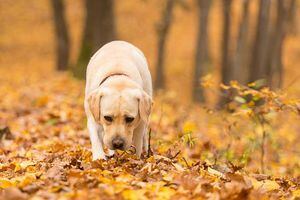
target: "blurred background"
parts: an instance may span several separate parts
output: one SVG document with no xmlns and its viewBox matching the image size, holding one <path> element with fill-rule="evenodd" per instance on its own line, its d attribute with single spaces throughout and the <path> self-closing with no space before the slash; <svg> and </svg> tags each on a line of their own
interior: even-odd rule
<svg viewBox="0 0 300 200">
<path fill-rule="evenodd" d="M 30 1 L 22 0 L 0 0 L 0 64 L 2 73 L 12 69 L 25 70 L 24 76 L 31 76 L 35 71 L 46 76 L 51 71 L 66 71 L 78 79 L 83 79 L 87 63 L 92 54 L 104 44 L 112 40 L 125 40 L 132 43 L 141 49 L 147 57 L 153 78 L 155 91 L 164 90 L 173 91 L 181 102 L 187 103 L 192 101 L 214 105 L 222 105 L 230 95 L 218 90 L 219 83 L 229 84 L 231 80 L 236 80 L 241 83 L 245 84 L 256 81 L 256 88 L 268 86 L 275 90 L 284 89 L 290 95 L 299 97 L 300 93 L 299 71 L 300 53 L 300 14 L 299 10 L 300 2 L 296 0 L 161 0 L 63 0 L 34 0 Z"/>
</svg>

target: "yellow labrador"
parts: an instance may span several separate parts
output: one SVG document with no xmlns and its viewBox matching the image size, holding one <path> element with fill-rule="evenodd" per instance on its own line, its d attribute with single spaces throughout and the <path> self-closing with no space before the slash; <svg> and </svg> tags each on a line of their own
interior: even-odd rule
<svg viewBox="0 0 300 200">
<path fill-rule="evenodd" d="M 140 157 L 143 147 L 146 152 L 148 149 L 148 132 L 147 134 L 148 120 L 152 105 L 152 82 L 146 59 L 142 52 L 130 43 L 122 41 L 114 41 L 105 45 L 94 54 L 87 67 L 86 79 L 85 98 L 84 106 L 87 117 L 87 127 L 89 131 L 92 148 L 93 160 L 100 159 L 107 159 L 103 149 L 104 144 L 109 150 L 109 154 L 112 155 L 116 149 L 127 150 L 131 145 L 135 146 L 137 156 Z"/>
</svg>

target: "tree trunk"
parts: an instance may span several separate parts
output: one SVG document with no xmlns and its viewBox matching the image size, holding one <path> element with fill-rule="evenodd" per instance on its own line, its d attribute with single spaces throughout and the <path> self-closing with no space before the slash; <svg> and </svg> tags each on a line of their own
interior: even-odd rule
<svg viewBox="0 0 300 200">
<path fill-rule="evenodd" d="M 270 4 L 271 4 L 270 0 L 260 0 L 259 14 L 258 15 L 256 33 L 255 39 L 252 51 L 252 55 L 250 69 L 250 77 L 249 81 L 252 82 L 261 79 L 267 79 L 267 56 L 269 37 L 270 33 L 269 32 L 269 28 L 270 8 Z"/>
<path fill-rule="evenodd" d="M 54 18 L 55 31 L 56 39 L 56 50 L 57 54 L 56 63 L 56 69 L 59 70 L 67 70 L 69 62 L 69 51 L 70 53 L 69 37 L 65 18 L 64 13 L 64 7 L 63 0 L 52 0 L 50 1 L 52 6 Z"/>
<path fill-rule="evenodd" d="M 248 40 L 249 18 L 249 8 L 250 0 L 243 0 L 243 14 L 239 29 L 239 32 L 237 42 L 237 46 L 235 55 L 233 63 L 233 75 L 233 79 L 238 81 L 239 83 L 244 84 L 247 82 L 248 77 L 246 77 L 248 73 L 249 69 L 248 68 L 248 59 L 247 57 L 248 53 L 247 48 L 248 50 Z"/>
<path fill-rule="evenodd" d="M 222 46 L 222 83 L 227 84 L 229 84 L 232 79 L 231 59 L 230 58 L 230 47 L 229 49 L 230 42 L 230 38 L 231 20 L 231 16 L 230 16 L 232 0 L 223 0 L 223 20 L 224 18 L 223 27 Z"/>
<path fill-rule="evenodd" d="M 283 43 L 288 30 L 288 27 L 290 18 L 289 14 L 291 13 L 294 8 L 295 4 L 295 0 L 288 0 L 284 1 L 280 0 L 277 0 L 277 13 L 275 26 L 273 27 L 272 36 L 272 40 L 270 43 L 269 47 L 268 68 L 268 85 L 272 88 L 280 88 L 282 84 L 283 70 L 282 55 L 283 47 Z"/>
<path fill-rule="evenodd" d="M 96 51 L 101 47 L 107 43 L 115 39 L 115 34 L 116 36 L 115 30 L 114 1 L 112 0 L 104 0 L 98 1 L 100 0 L 95 0 L 95 6 L 93 12 L 95 18 L 100 19 L 98 20 L 94 20 L 94 43 L 93 50 Z"/>
<path fill-rule="evenodd" d="M 230 50 L 229 45 L 230 47 L 230 40 L 231 20 L 231 13 L 230 15 L 231 10 L 232 0 L 223 0 L 223 7 L 222 5 L 223 11 L 223 30 L 221 52 L 222 50 L 222 59 L 221 63 L 222 67 L 221 73 L 222 83 L 227 84 L 229 84 L 232 79 L 232 71 Z M 219 106 L 222 107 L 228 103 L 230 99 L 230 95 L 229 91 L 221 91 L 222 96 L 221 97 L 219 102 Z"/>
<path fill-rule="evenodd" d="M 208 39 L 208 33 L 209 13 L 211 5 L 211 0 L 198 0 L 199 9 L 200 13 L 198 14 L 199 18 L 198 23 L 198 28 L 197 45 L 195 61 L 194 75 L 193 86 L 193 98 L 194 102 L 199 102 L 197 103 L 205 102 L 205 98 L 203 88 L 202 89 L 200 78 L 204 75 L 207 70 L 207 65 L 209 64 Z"/>
<path fill-rule="evenodd" d="M 290 10 L 288 18 L 288 28 L 287 32 L 290 34 L 297 35 L 299 32 L 299 27 L 297 17 L 298 8 L 297 6 L 297 2 L 296 0 L 292 0 L 290 6 Z"/>
<path fill-rule="evenodd" d="M 158 50 L 156 72 L 155 88 L 158 89 L 165 89 L 165 78 L 164 69 L 165 49 L 166 43 L 173 17 L 173 10 L 175 2 L 175 0 L 167 0 L 166 6 L 163 12 L 161 22 L 158 26 Z"/>
<path fill-rule="evenodd" d="M 86 0 L 85 2 L 86 10 L 86 14 L 84 31 L 82 41 L 81 48 L 77 62 L 76 66 L 73 71 L 74 75 L 79 78 L 84 78 L 85 76 L 86 67 L 93 53 L 95 53 L 100 47 L 109 42 L 115 39 L 116 35 L 115 31 L 114 0 Z"/>
</svg>

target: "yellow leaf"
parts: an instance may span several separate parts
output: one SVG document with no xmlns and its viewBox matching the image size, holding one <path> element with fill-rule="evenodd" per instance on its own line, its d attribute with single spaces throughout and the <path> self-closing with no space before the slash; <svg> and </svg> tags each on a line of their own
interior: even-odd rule
<svg viewBox="0 0 300 200">
<path fill-rule="evenodd" d="M 172 164 L 176 169 L 177 170 L 181 172 L 185 171 L 184 170 L 184 169 L 180 164 L 176 163 L 172 163 Z"/>
<path fill-rule="evenodd" d="M 212 75 L 210 74 L 207 75 L 202 77 L 201 80 L 201 86 L 205 88 L 209 88 L 213 86 L 213 82 Z"/>
<path fill-rule="evenodd" d="M 50 191 L 56 193 L 54 192 L 58 192 L 61 191 L 63 187 L 59 185 L 55 186 L 53 186 L 50 190 Z"/>
<path fill-rule="evenodd" d="M 240 87 L 237 81 L 230 81 L 230 83 L 231 87 L 236 89 L 240 89 Z"/>
<path fill-rule="evenodd" d="M 124 190 L 122 193 L 122 197 L 126 200 L 140 200 L 147 199 L 145 195 L 143 194 L 145 194 L 145 190 L 139 189 L 141 190 L 132 190 L 126 189 L 128 190 Z"/>
<path fill-rule="evenodd" d="M 293 193 L 292 193 L 295 198 L 298 197 L 299 199 L 300 195 L 300 189 L 293 191 Z"/>
<path fill-rule="evenodd" d="M 195 123 L 190 121 L 186 121 L 183 126 L 183 132 L 186 133 L 190 133 L 195 131 L 196 129 L 196 124 Z"/>
<path fill-rule="evenodd" d="M 225 90 L 231 89 L 230 88 L 230 87 L 226 85 L 222 84 L 220 84 L 220 87 Z"/>
<path fill-rule="evenodd" d="M 170 198 L 175 194 L 175 190 L 171 188 L 167 187 L 161 187 L 157 195 L 157 199 L 162 200 L 172 199 Z"/>
<path fill-rule="evenodd" d="M 209 167 L 208 168 L 208 172 L 213 175 L 218 177 L 226 179 L 224 178 L 226 178 L 224 174 L 216 170 Z"/>
<path fill-rule="evenodd" d="M 36 180 L 36 176 L 34 174 L 28 173 L 24 176 L 20 177 L 18 177 L 13 180 L 16 186 L 17 185 L 19 187 L 24 187 L 30 184 Z"/>
<path fill-rule="evenodd" d="M 4 189 L 10 187 L 14 186 L 14 184 L 9 180 L 5 178 L 1 179 L 0 180 L 0 188 Z"/>
<path fill-rule="evenodd" d="M 134 178 L 135 177 L 129 174 L 122 174 L 116 178 L 116 181 L 119 182 L 127 182 L 127 183 L 133 180 Z"/>
<path fill-rule="evenodd" d="M 173 180 L 173 176 L 172 176 L 167 173 L 167 174 L 164 175 L 163 178 L 164 181 L 171 182 Z"/>
<path fill-rule="evenodd" d="M 49 101 L 49 97 L 45 95 L 46 96 L 41 96 L 38 98 L 36 100 L 35 104 L 40 107 L 41 107 L 45 106 L 48 102 Z"/>
<path fill-rule="evenodd" d="M 270 180 L 258 181 L 255 179 L 251 179 L 252 184 L 255 190 L 256 189 L 257 189 L 265 191 L 270 191 L 275 190 L 280 188 L 279 184 L 275 181 Z"/>
<path fill-rule="evenodd" d="M 27 167 L 35 165 L 35 163 L 31 161 L 23 161 L 19 163 L 18 162 L 14 162 L 15 167 L 14 171 L 16 172 L 21 170 L 22 169 L 26 169 Z"/>
<path fill-rule="evenodd" d="M 14 164 L 15 166 L 14 171 L 16 172 L 21 170 L 22 169 L 20 164 L 16 162 Z"/>
</svg>

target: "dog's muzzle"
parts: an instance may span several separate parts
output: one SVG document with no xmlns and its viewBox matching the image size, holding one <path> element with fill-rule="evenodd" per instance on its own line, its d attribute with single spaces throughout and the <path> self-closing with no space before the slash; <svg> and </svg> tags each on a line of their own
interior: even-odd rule
<svg viewBox="0 0 300 200">
<path fill-rule="evenodd" d="M 118 149 L 123 150 L 125 145 L 125 143 L 124 139 L 121 138 L 117 136 L 118 137 L 115 137 L 112 141 L 112 145 L 113 149 Z"/>
</svg>

